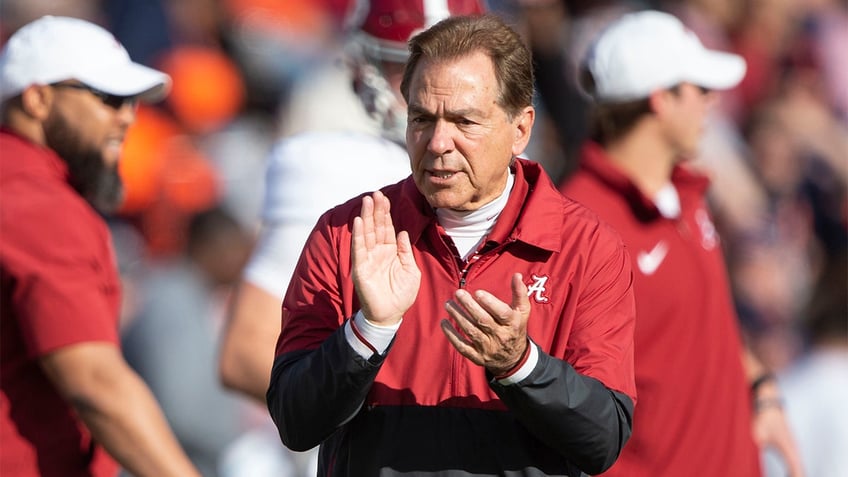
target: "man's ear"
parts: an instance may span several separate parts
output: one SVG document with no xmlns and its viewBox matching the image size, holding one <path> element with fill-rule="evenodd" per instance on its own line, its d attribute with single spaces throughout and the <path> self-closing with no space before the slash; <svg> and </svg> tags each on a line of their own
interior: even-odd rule
<svg viewBox="0 0 848 477">
<path fill-rule="evenodd" d="M 49 114 L 54 98 L 54 92 L 51 87 L 44 85 L 30 85 L 21 92 L 21 108 L 25 114 L 39 121 L 44 121 Z"/>
<path fill-rule="evenodd" d="M 649 96 L 648 100 L 651 111 L 658 116 L 663 116 L 668 110 L 670 106 L 670 102 L 676 98 L 676 96 L 671 90 L 665 89 L 654 90 Z"/>
<path fill-rule="evenodd" d="M 526 106 L 513 120 L 514 133 L 513 150 L 512 149 L 513 156 L 517 156 L 523 152 L 529 142 L 533 125 L 535 120 L 535 109 L 531 106 Z"/>
</svg>

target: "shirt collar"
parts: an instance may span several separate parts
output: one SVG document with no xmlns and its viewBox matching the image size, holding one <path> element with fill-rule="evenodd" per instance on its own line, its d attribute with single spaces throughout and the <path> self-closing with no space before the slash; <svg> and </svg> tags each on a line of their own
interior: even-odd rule
<svg viewBox="0 0 848 477">
<path fill-rule="evenodd" d="M 619 169 L 614 165 L 600 145 L 589 140 L 582 146 L 580 166 L 583 170 L 594 176 L 605 185 L 614 190 L 624 197 L 637 217 L 642 220 L 653 220 L 664 216 L 653 200 L 649 198 Z M 671 183 L 679 196 L 679 203 L 681 208 L 689 194 L 702 195 L 709 185 L 709 181 L 706 177 L 683 166 L 677 165 L 672 169 Z"/>
<path fill-rule="evenodd" d="M 13 129 L 7 126 L 0 126 L 0 133 L 7 137 L 9 141 L 18 142 L 21 146 L 37 151 L 34 157 L 24 160 L 4 161 L 4 168 L 3 173 L 9 175 L 16 171 L 31 171 L 41 174 L 57 177 L 66 182 L 70 181 L 69 170 L 66 162 L 51 149 L 47 147 L 33 142 Z M 7 153 L 9 151 L 2 151 L 0 154 Z"/>
</svg>

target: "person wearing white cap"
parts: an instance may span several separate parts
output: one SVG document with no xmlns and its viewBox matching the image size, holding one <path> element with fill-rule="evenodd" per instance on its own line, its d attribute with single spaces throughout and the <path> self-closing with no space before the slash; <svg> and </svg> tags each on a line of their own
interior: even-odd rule
<svg viewBox="0 0 848 477">
<path fill-rule="evenodd" d="M 158 100 L 166 94 L 171 81 L 167 75 L 131 61 L 125 49 L 105 29 L 80 19 L 46 16 L 27 24 L 12 35 L 0 53 L 0 205 L 0 305 L 0 473 L 4 476 L 116 476 L 120 466 L 137 476 L 199 476 L 178 443 L 148 387 L 122 358 L 118 333 L 120 286 L 109 231 L 99 213 L 111 210 L 120 202 L 121 190 L 117 167 L 125 132 L 135 118 L 135 106 L 138 100 Z"/>
<path fill-rule="evenodd" d="M 632 256 L 636 302 L 635 369 L 639 401 L 634 414 L 633 435 L 615 465 L 603 475 L 635 477 L 646 476 L 716 475 L 757 476 L 761 474 L 757 442 L 778 446 L 796 477 L 802 475 L 796 451 L 779 404 L 779 389 L 742 344 L 718 236 L 711 220 L 704 195 L 709 181 L 686 166 L 685 160 L 695 154 L 709 107 L 717 97 L 715 91 L 732 88 L 742 80 L 747 66 L 738 55 L 708 49 L 674 16 L 653 10 L 626 14 L 601 32 L 588 53 L 581 76 L 581 86 L 594 101 L 590 123 L 591 139 L 582 148 L 580 168 L 559 187 L 562 193 L 587 205 L 620 232 Z"/>
</svg>

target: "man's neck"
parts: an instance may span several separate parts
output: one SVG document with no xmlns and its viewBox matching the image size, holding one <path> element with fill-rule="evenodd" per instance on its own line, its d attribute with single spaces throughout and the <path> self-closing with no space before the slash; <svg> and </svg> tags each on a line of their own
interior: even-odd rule
<svg viewBox="0 0 848 477">
<path fill-rule="evenodd" d="M 7 109 L 3 111 L 3 116 L 2 125 L 20 136 L 37 145 L 43 146 L 47 144 L 44 135 L 43 125 L 31 116 L 26 114 L 24 111 L 17 107 L 7 105 Z"/>
<path fill-rule="evenodd" d="M 460 255 L 464 260 L 479 247 L 483 240 L 492 230 L 498 217 L 505 207 L 514 184 L 514 175 L 510 172 L 507 178 L 506 186 L 502 193 L 494 200 L 473 211 L 456 211 L 442 208 L 436 209 L 437 219 L 447 233 L 452 239 Z"/>
<path fill-rule="evenodd" d="M 662 141 L 654 131 L 650 131 L 651 125 L 637 125 L 637 129 L 635 129 L 621 139 L 606 146 L 605 151 L 611 160 L 640 190 L 647 197 L 653 199 L 660 190 L 670 182 L 672 170 L 678 158 L 675 152 Z"/>
</svg>

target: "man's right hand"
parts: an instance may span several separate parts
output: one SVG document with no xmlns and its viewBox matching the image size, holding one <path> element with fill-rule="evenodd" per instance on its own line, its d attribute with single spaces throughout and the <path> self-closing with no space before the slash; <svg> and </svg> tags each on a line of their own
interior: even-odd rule
<svg viewBox="0 0 848 477">
<path fill-rule="evenodd" d="M 400 321 L 405 313 L 415 301 L 420 284 L 421 273 L 415 261 L 409 237 L 405 230 L 396 234 L 390 213 L 390 201 L 379 190 L 368 196 L 364 196 L 360 215 L 354 219 L 352 241 L 352 277 L 364 316 L 372 323 L 382 325 L 393 325 Z"/>
</svg>

